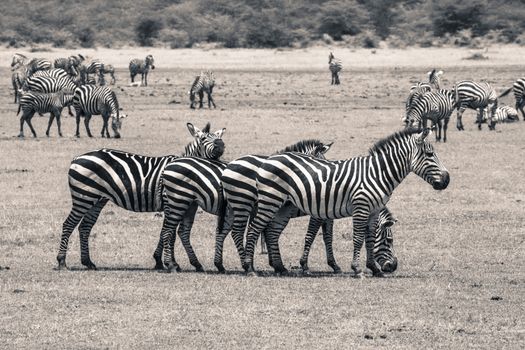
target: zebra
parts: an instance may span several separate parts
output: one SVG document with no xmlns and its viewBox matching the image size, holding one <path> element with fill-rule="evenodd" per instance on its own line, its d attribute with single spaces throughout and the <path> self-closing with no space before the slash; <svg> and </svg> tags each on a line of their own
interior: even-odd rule
<svg viewBox="0 0 525 350">
<path fill-rule="evenodd" d="M 436 134 L 436 141 L 441 141 L 442 122 L 443 124 L 443 143 L 447 140 L 446 134 L 450 117 L 456 106 L 455 93 L 451 91 L 441 90 L 438 92 L 428 92 L 413 101 L 411 106 L 407 114 L 403 120 L 405 123 L 406 127 L 413 126 L 415 122 L 426 128 L 428 119 L 438 126 L 438 131 Z"/>
<path fill-rule="evenodd" d="M 27 56 L 24 55 L 19 53 L 15 53 L 12 58 L 11 66 L 11 70 L 15 70 L 20 68 L 20 67 L 25 65 L 28 59 Z"/>
<path fill-rule="evenodd" d="M 77 76 L 79 74 L 78 70 L 78 66 L 79 66 L 81 62 L 74 56 L 71 56 L 67 58 L 56 58 L 53 64 L 54 68 L 58 68 L 62 69 L 68 73 L 71 77 Z"/>
<path fill-rule="evenodd" d="M 64 69 L 60 68 L 52 68 L 54 69 L 46 70 L 41 70 L 34 73 L 31 78 L 42 77 L 49 77 L 57 79 L 63 78 L 67 79 L 71 79 L 71 75 L 67 73 Z"/>
<path fill-rule="evenodd" d="M 514 84 L 513 83 L 513 87 L 506 90 L 500 95 L 498 97 L 502 97 L 507 95 L 511 90 L 513 91 L 516 103 L 515 104 L 515 109 L 520 111 L 522 115 L 524 122 L 525 120 L 525 113 L 524 109 L 525 103 L 525 77 L 521 77 L 523 78 L 518 78 Z"/>
<path fill-rule="evenodd" d="M 496 123 L 502 123 L 519 121 L 519 116 L 517 111 L 515 108 L 508 106 L 504 105 L 502 106 L 498 106 L 494 114 L 493 120 L 492 120 L 494 129 Z M 487 123 L 488 118 L 487 117 L 488 113 L 488 109 L 485 107 L 484 114 L 481 118 L 481 123 Z"/>
<path fill-rule="evenodd" d="M 414 86 L 413 84 L 410 89 L 409 95 L 406 101 L 405 107 L 407 115 L 413 102 L 426 93 L 432 91 L 439 91 L 441 84 L 441 76 L 444 72 L 441 70 L 437 72 L 435 68 L 427 73 L 429 79 L 428 83 L 420 82 L 416 82 Z"/>
<path fill-rule="evenodd" d="M 436 190 L 446 190 L 450 180 L 450 176 L 427 139 L 431 129 L 407 129 L 393 134 L 377 142 L 370 150 L 368 156 L 339 161 L 329 161 L 315 158 L 299 153 L 285 153 L 273 156 L 264 161 L 257 174 L 258 204 L 257 213 L 249 226 L 245 251 L 245 264 L 249 266 L 248 273 L 253 274 L 253 259 L 255 243 L 260 234 L 285 201 L 289 201 L 301 211 L 318 219 L 334 219 L 352 216 L 354 249 L 352 267 L 357 277 L 362 275 L 359 259 L 361 247 L 366 238 L 367 261 L 366 266 L 371 269 L 375 276 L 382 276 L 382 270 L 374 259 L 373 238 L 369 229 L 369 224 L 375 214 L 386 205 L 393 191 L 409 173 L 413 172 L 430 184 Z M 268 241 L 277 243 L 274 237 L 268 237 Z"/>
<path fill-rule="evenodd" d="M 114 85 L 116 81 L 115 74 L 115 70 L 112 64 L 105 64 L 98 60 L 93 60 L 86 66 L 84 66 L 85 72 L 88 78 L 92 74 L 98 75 L 99 85 L 105 85 L 105 79 L 104 75 L 108 73 L 111 77 L 111 85 Z"/>
<path fill-rule="evenodd" d="M 215 77 L 213 71 L 208 70 L 204 72 L 202 72 L 197 76 L 196 76 L 192 84 L 189 92 L 190 98 L 190 108 L 193 109 L 195 108 L 195 94 L 199 94 L 199 108 L 203 108 L 203 102 L 204 92 L 206 92 L 208 100 L 208 108 L 211 108 L 211 104 L 215 109 L 216 106 L 212 97 L 212 94 L 215 83 Z"/>
<path fill-rule="evenodd" d="M 73 159 L 68 171 L 69 185 L 72 198 L 72 209 L 63 224 L 61 240 L 57 257 L 59 269 L 66 267 L 66 257 L 70 235 L 80 222 L 79 230 L 81 245 L 81 263 L 89 269 L 96 269 L 96 265 L 91 260 L 89 254 L 89 235 L 101 211 L 109 200 L 117 205 L 128 210 L 138 212 L 159 212 L 163 210 L 164 202 L 162 198 L 163 187 L 161 177 L 164 166 L 181 156 L 173 155 L 157 157 L 146 156 L 120 151 L 108 149 L 101 149 L 97 151 L 88 152 Z M 194 140 L 185 147 L 182 157 L 192 156 L 218 159 L 224 153 L 224 143 L 221 138 L 225 128 L 210 134 L 210 124 L 201 130 L 188 122 L 187 127 Z"/>
<path fill-rule="evenodd" d="M 108 121 L 111 116 L 111 125 L 115 138 L 121 138 L 120 131 L 123 118 L 128 117 L 125 115 L 120 115 L 120 110 L 118 101 L 115 92 L 105 86 L 99 87 L 91 85 L 84 85 L 75 89 L 73 103 L 76 113 L 76 137 L 80 137 L 79 129 L 80 117 L 84 115 L 84 123 L 88 137 L 92 137 L 89 126 L 89 123 L 92 115 L 101 115 L 103 119 L 103 124 L 101 136 L 111 137 L 108 130 Z"/>
<path fill-rule="evenodd" d="M 14 103 L 18 103 L 20 99 L 21 93 L 21 92 L 26 81 L 26 73 L 24 69 L 18 68 L 19 69 L 15 69 L 12 73 L 11 79 L 14 92 Z"/>
<path fill-rule="evenodd" d="M 478 83 L 468 80 L 466 80 L 455 83 L 454 89 L 456 95 L 457 117 L 457 130 L 465 130 L 462 121 L 462 115 L 467 107 L 479 111 L 477 120 L 478 128 L 481 131 L 481 121 L 483 117 L 483 111 L 486 107 L 489 112 L 488 119 L 489 130 L 493 130 L 494 128 L 492 121 L 495 111 L 498 105 L 498 97 L 493 87 L 489 84 L 484 82 Z"/>
<path fill-rule="evenodd" d="M 54 69 L 47 72 L 50 73 L 35 73 L 35 75 L 25 81 L 23 88 L 30 91 L 37 92 L 48 93 L 61 92 L 74 93 L 77 87 L 83 83 L 79 80 L 73 80 L 68 76 L 63 76 L 63 70 L 59 69 Z M 68 105 L 68 115 L 73 116 L 70 105 Z M 53 75 L 57 76 L 56 79 Z"/>
<path fill-rule="evenodd" d="M 54 119 L 56 118 L 59 136 L 62 138 L 60 117 L 63 107 L 71 105 L 73 101 L 73 94 L 61 92 L 53 93 L 28 92 L 21 95 L 17 116 L 22 109 L 23 113 L 20 119 L 20 133 L 17 137 L 24 137 L 23 129 L 24 121 L 28 124 L 34 137 L 37 137 L 36 133 L 32 125 L 31 120 L 36 111 L 41 114 L 51 112 L 48 125 L 46 132 L 46 136 L 49 136 L 49 132 Z"/>
<path fill-rule="evenodd" d="M 150 67 L 153 71 L 155 68 L 153 55 L 148 55 L 144 60 L 135 58 L 130 61 L 129 66 L 131 81 L 133 84 L 134 79 L 137 74 L 141 74 L 141 83 L 143 86 L 147 86 L 147 77 Z"/>
<path fill-rule="evenodd" d="M 236 247 L 240 247 L 239 254 L 242 264 L 244 256 L 244 233 L 249 219 L 256 208 L 257 193 L 256 182 L 257 169 L 268 156 L 246 155 L 229 163 L 223 173 L 221 179 L 224 192 L 225 202 L 233 219 L 232 228 L 232 234 Z M 336 273 L 341 271 L 333 255 L 331 232 L 332 223 L 311 219 L 308 227 L 307 242 L 313 239 L 321 226 L 324 232 L 323 236 L 325 243 L 328 264 Z M 287 147 L 276 153 L 291 152 L 298 152 L 324 159 L 324 155 L 330 148 L 333 143 L 325 143 L 312 139 L 310 140 L 303 140 Z M 220 273 L 225 273 L 222 256 L 224 241 L 228 232 L 224 232 L 222 228 L 218 227 L 216 238 L 214 263 Z M 277 225 L 284 229 L 289 219 L 298 216 L 303 216 L 298 211 L 287 207 L 290 218 L 282 220 Z M 274 259 L 270 253 L 271 265 L 276 268 L 276 272 L 284 272 L 280 258 Z M 307 256 L 300 261 L 304 271 L 307 271 Z"/>
<path fill-rule="evenodd" d="M 331 85 L 339 85 L 340 83 L 339 76 L 339 72 L 343 69 L 342 62 L 338 59 L 336 59 L 332 52 L 330 52 L 329 57 L 329 62 L 328 60 L 329 65 L 329 69 L 331 73 Z"/>
</svg>

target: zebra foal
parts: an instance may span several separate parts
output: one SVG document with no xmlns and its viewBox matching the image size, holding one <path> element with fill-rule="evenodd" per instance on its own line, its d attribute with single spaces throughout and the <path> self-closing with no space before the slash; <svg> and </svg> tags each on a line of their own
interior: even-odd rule
<svg viewBox="0 0 525 350">
<path fill-rule="evenodd" d="M 147 86 L 147 78 L 150 67 L 153 71 L 155 68 L 153 55 L 147 55 L 144 60 L 136 58 L 132 59 L 129 64 L 129 70 L 132 84 L 134 81 L 134 79 L 137 74 L 141 74 L 141 83 L 143 86 Z"/>
<path fill-rule="evenodd" d="M 215 83 L 215 77 L 213 72 L 209 70 L 206 71 L 202 72 L 197 76 L 195 78 L 192 84 L 189 92 L 190 98 L 190 108 L 193 109 L 195 108 L 195 95 L 199 95 L 199 108 L 203 108 L 203 103 L 204 93 L 207 93 L 208 105 L 210 109 L 212 104 L 215 109 L 216 106 L 212 96 L 213 90 Z"/>
</svg>

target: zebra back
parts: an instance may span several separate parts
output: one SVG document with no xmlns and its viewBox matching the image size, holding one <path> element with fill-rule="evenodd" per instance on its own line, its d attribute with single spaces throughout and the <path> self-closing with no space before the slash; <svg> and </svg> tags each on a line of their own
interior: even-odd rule
<svg viewBox="0 0 525 350">
<path fill-rule="evenodd" d="M 336 59 L 332 52 L 330 52 L 329 57 L 329 70 L 334 73 L 337 73 L 341 71 L 343 67 L 342 64 L 342 62 L 338 59 Z"/>
<path fill-rule="evenodd" d="M 74 92 L 78 86 L 78 82 L 73 81 L 68 77 L 64 77 L 56 78 L 48 76 L 38 76 L 27 79 L 25 86 L 28 89 L 32 91 L 43 92 L 48 93 L 57 92 L 63 90 L 67 92 Z"/>
</svg>

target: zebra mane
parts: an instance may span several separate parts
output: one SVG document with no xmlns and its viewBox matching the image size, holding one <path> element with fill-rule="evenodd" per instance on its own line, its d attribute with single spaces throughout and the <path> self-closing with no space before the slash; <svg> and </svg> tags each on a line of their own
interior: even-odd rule
<svg viewBox="0 0 525 350">
<path fill-rule="evenodd" d="M 283 149 L 275 153 L 279 154 L 287 152 L 303 152 L 306 150 L 313 149 L 321 145 L 323 145 L 323 143 L 317 139 L 309 139 L 305 140 L 302 140 L 292 145 L 290 145 Z"/>
<path fill-rule="evenodd" d="M 374 155 L 384 149 L 386 145 L 390 145 L 393 140 L 398 140 L 403 138 L 407 136 L 410 136 L 417 133 L 421 133 L 423 131 L 422 129 L 414 128 L 409 128 L 397 132 L 382 139 L 378 141 L 370 148 L 369 153 L 370 155 Z"/>
</svg>

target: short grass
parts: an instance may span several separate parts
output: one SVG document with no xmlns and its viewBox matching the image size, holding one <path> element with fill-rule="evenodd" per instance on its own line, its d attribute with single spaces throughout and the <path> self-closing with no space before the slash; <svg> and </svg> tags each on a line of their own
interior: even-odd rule
<svg viewBox="0 0 525 350">
<path fill-rule="evenodd" d="M 111 147 L 149 155 L 180 153 L 190 137 L 184 124 L 189 121 L 201 126 L 210 120 L 214 129 L 226 127 L 226 161 L 250 153 L 268 154 L 306 137 L 335 142 L 327 157 L 341 159 L 364 154 L 375 141 L 399 129 L 409 82 L 425 78 L 430 67 L 415 60 L 413 68 L 399 52 L 378 52 L 386 63 L 366 68 L 365 53 L 356 52 L 356 68 L 347 60 L 340 87 L 329 86 L 329 72 L 317 62 L 318 54 L 307 66 L 304 51 L 285 51 L 288 60 L 282 60 L 279 51 L 260 51 L 263 59 L 258 60 L 255 51 L 223 50 L 206 52 L 182 50 L 157 53 L 158 69 L 152 72 L 148 88 L 130 88 L 124 63 L 118 65 L 116 92 L 127 113 L 120 140 L 99 138 L 100 117 L 92 119 L 93 139 L 88 139 L 81 124 L 81 139 L 74 138 L 74 118 L 63 115 L 64 138 L 58 138 L 54 127 L 50 139 L 43 136 L 48 118 L 34 117 L 34 123 L 40 138 L 17 139 L 18 125 L 6 63 L 0 70 L 0 293 L 0 347 L 12 349 L 37 348 L 300 348 L 323 349 L 352 348 L 523 348 L 525 343 L 524 308 L 525 174 L 523 155 L 525 148 L 525 122 L 497 126 L 497 132 L 477 131 L 472 110 L 464 114 L 466 132 L 455 131 L 455 117 L 451 120 L 448 143 L 436 145 L 437 152 L 451 174 L 451 185 L 440 193 L 412 174 L 396 189 L 389 206 L 399 220 L 395 228 L 395 245 L 400 264 L 397 272 L 385 279 L 353 279 L 349 274 L 352 250 L 351 219 L 339 220 L 335 226 L 335 255 L 346 273 L 335 276 L 329 272 L 320 238 L 315 242 L 310 264 L 315 277 L 274 277 L 263 255 L 256 255 L 256 268 L 263 272 L 259 278 L 244 277 L 230 238 L 225 248 L 225 266 L 231 273 L 218 276 L 213 266 L 215 217 L 199 211 L 191 239 L 207 273 L 194 273 L 179 243 L 175 252 L 184 272 L 166 275 L 153 271 L 152 256 L 162 221 L 151 214 L 130 213 L 109 203 L 91 235 L 91 254 L 100 271 L 85 271 L 79 262 L 78 235 L 72 235 L 68 257 L 69 271 L 53 271 L 63 221 L 71 208 L 66 173 L 73 156 L 101 147 Z M 520 67 L 512 65 L 519 56 L 503 62 L 491 59 L 481 63 L 461 60 L 468 51 L 421 50 L 413 57 L 439 57 L 445 68 L 445 87 L 460 79 L 489 80 L 500 92 L 522 74 Z M 218 109 L 190 111 L 186 92 L 198 65 L 215 67 L 218 84 L 215 94 Z M 290 269 L 298 265 L 308 218 L 293 219 L 280 241 L 285 263 Z M 236 70 L 236 56 L 251 57 L 249 64 L 242 60 L 242 69 Z M 109 61 L 123 53 L 103 51 Z M 513 96 L 506 96 L 501 102 L 513 105 Z M 145 52 L 135 49 L 132 56 L 145 56 Z M 8 62 L 11 51 L 0 55 Z"/>
</svg>

